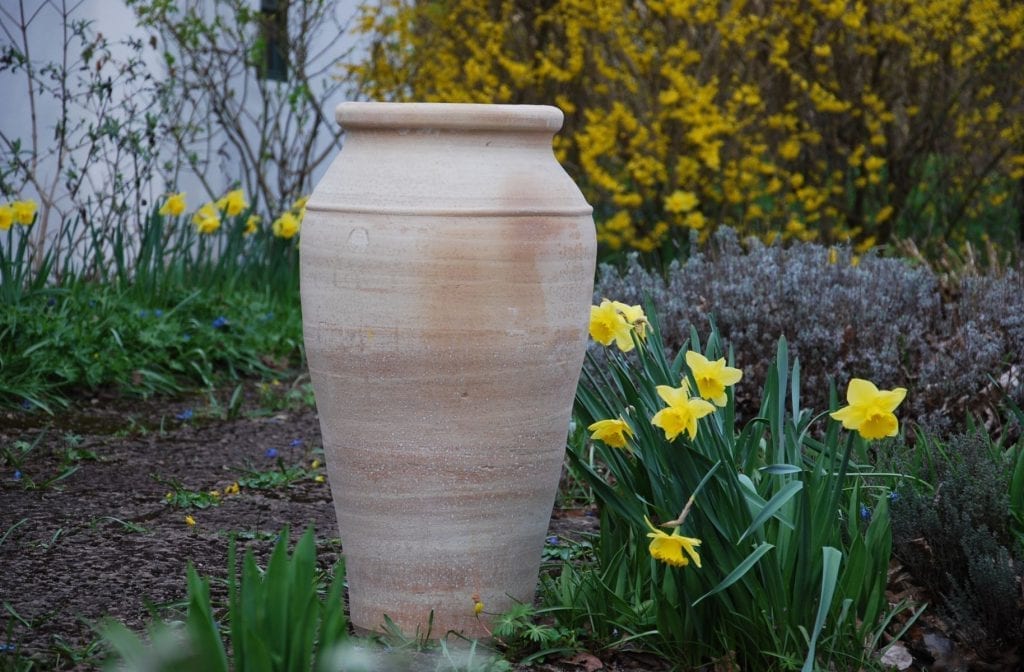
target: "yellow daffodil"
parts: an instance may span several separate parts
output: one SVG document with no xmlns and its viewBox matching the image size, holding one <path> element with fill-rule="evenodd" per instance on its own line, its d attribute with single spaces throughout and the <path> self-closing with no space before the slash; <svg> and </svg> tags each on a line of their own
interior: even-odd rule
<svg viewBox="0 0 1024 672">
<path fill-rule="evenodd" d="M 621 351 L 628 352 L 635 348 L 631 335 L 633 328 L 620 311 L 616 309 L 614 303 L 608 300 L 603 300 L 599 306 L 591 306 L 589 332 L 591 337 L 597 342 L 603 345 L 608 346 L 614 341 Z"/>
<path fill-rule="evenodd" d="M 19 224 L 25 226 L 29 226 L 33 223 L 38 206 L 36 202 L 32 199 L 22 200 L 11 202 L 11 208 L 13 212 L 14 221 Z"/>
<path fill-rule="evenodd" d="M 192 515 L 185 515 L 184 521 L 187 526 L 191 528 L 196 525 L 196 521 Z"/>
<path fill-rule="evenodd" d="M 619 448 L 625 448 L 629 445 L 627 437 L 631 437 L 633 432 L 627 423 L 621 418 L 600 420 L 589 425 L 587 429 L 592 432 L 591 437 L 592 440 L 599 440 L 612 447 Z"/>
<path fill-rule="evenodd" d="M 228 215 L 232 217 L 236 216 L 242 212 L 248 207 L 243 190 L 237 189 L 229 192 L 217 201 L 217 207 Z"/>
<path fill-rule="evenodd" d="M 842 422 L 844 428 L 855 430 L 865 439 L 871 440 L 894 436 L 898 433 L 898 421 L 894 411 L 906 396 L 907 389 L 880 390 L 872 383 L 866 380 L 855 378 L 850 381 L 847 392 L 847 398 L 849 405 L 830 414 L 832 418 Z"/>
<path fill-rule="evenodd" d="M 5 231 L 9 230 L 14 222 L 14 212 L 10 204 L 2 204 L 0 207 L 0 230 Z"/>
<path fill-rule="evenodd" d="M 662 385 L 657 386 L 656 390 L 661 399 L 667 403 L 668 407 L 661 410 L 652 418 L 651 423 L 665 431 L 666 439 L 671 441 L 684 431 L 688 433 L 691 440 L 695 438 L 697 433 L 697 420 L 713 412 L 715 408 L 712 404 L 702 399 L 690 397 L 687 381 L 683 381 L 682 385 L 678 388 Z"/>
<path fill-rule="evenodd" d="M 192 222 L 201 233 L 210 234 L 218 230 L 221 224 L 220 211 L 214 203 L 208 202 L 193 214 Z"/>
<path fill-rule="evenodd" d="M 292 212 L 285 212 L 272 224 L 272 231 L 275 236 L 280 238 L 289 239 L 295 236 L 300 231 L 300 221 Z"/>
<path fill-rule="evenodd" d="M 665 199 L 664 206 L 666 211 L 674 213 L 685 213 L 691 211 L 698 205 L 699 201 L 697 197 L 693 192 L 677 190 Z"/>
<path fill-rule="evenodd" d="M 177 217 L 184 213 L 187 207 L 186 200 L 184 192 L 170 194 L 162 206 L 158 211 L 160 215 L 166 216 Z"/>
<path fill-rule="evenodd" d="M 192 221 L 198 231 L 202 234 L 211 234 L 217 231 L 220 226 L 220 219 L 218 210 L 213 203 L 207 203 L 193 214 Z"/>
<path fill-rule="evenodd" d="M 670 535 L 654 527 L 650 521 L 645 515 L 644 519 L 650 530 L 646 537 L 653 539 L 649 545 L 649 552 L 653 558 L 675 567 L 683 567 L 688 565 L 692 559 L 693 563 L 699 568 L 702 566 L 700 557 L 695 548 L 702 543 L 700 539 L 682 536 L 678 533 L 678 527 Z"/>
<path fill-rule="evenodd" d="M 630 326 L 632 326 L 640 340 L 644 340 L 646 336 L 646 330 L 647 322 L 645 314 L 641 306 L 637 305 L 632 306 L 616 301 L 612 303 L 615 308 L 623 317 Z"/>
<path fill-rule="evenodd" d="M 742 370 L 726 366 L 726 360 L 722 358 L 712 362 L 696 351 L 687 351 L 685 358 L 686 362 L 697 384 L 700 397 L 710 400 L 717 406 L 724 407 L 727 403 L 726 387 L 734 385 L 742 378 Z"/>
<path fill-rule="evenodd" d="M 261 220 L 260 216 L 253 214 L 248 217 L 246 221 L 245 228 L 243 232 L 243 236 L 247 237 L 257 231 Z"/>
</svg>

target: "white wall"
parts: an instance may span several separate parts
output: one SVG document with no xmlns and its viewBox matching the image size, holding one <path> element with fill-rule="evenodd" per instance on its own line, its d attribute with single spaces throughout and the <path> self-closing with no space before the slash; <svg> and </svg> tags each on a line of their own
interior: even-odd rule
<svg viewBox="0 0 1024 672">
<path fill-rule="evenodd" d="M 94 30 L 106 36 L 116 56 L 129 54 L 128 50 L 116 46 L 124 37 L 145 35 L 136 28 L 134 13 L 120 0 L 0 0 L 0 43 L 8 44 L 13 40 L 20 48 L 21 36 L 16 27 L 22 12 L 30 21 L 28 36 L 31 59 L 37 63 L 59 60 L 62 55 L 61 7 L 74 8 L 73 17 L 91 21 Z M 28 146 L 32 130 L 31 116 L 27 102 L 27 81 L 23 73 L 0 72 L 0 88 L 9 102 L 0 105 L 0 130 L 9 137 L 23 138 L 23 146 Z M 54 126 L 59 117 L 59 107 L 51 97 L 42 96 L 37 99 L 36 120 L 37 137 L 42 150 L 53 146 Z M 332 53 L 343 54 L 354 42 L 350 35 L 322 35 L 320 48 L 329 48 Z M 190 210 L 198 205 L 200 187 L 196 180 L 185 177 L 175 187 L 198 195 L 190 200 Z M 147 48 L 145 52 L 147 64 L 151 65 L 154 73 L 162 73 L 159 50 Z M 355 13 L 359 0 L 338 0 L 337 8 L 344 17 Z M 55 178 L 55 162 L 50 161 L 39 171 L 48 185 Z M 333 120 L 333 108 L 342 100 L 327 100 L 325 114 Z M 29 187 L 24 192 L 11 196 L 39 199 L 39 194 Z M 95 175 L 94 180 L 99 189 L 110 183 L 103 175 Z M 164 190 L 164 185 L 154 185 L 157 196 Z M 259 9 L 259 0 L 249 0 L 254 9 Z M 326 166 L 321 166 L 313 181 L 319 178 Z M 225 177 L 220 187 L 225 190 L 228 185 Z"/>
</svg>

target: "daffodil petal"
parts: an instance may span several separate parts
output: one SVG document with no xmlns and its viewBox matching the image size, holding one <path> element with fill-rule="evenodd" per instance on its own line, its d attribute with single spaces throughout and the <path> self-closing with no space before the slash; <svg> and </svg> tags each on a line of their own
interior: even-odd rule
<svg viewBox="0 0 1024 672">
<path fill-rule="evenodd" d="M 683 387 L 675 388 L 665 385 L 660 385 L 655 388 L 661 399 L 671 406 L 677 406 L 685 404 L 690 399 L 687 392 Z"/>
<path fill-rule="evenodd" d="M 847 392 L 847 401 L 852 406 L 865 405 L 870 403 L 878 396 L 879 392 L 878 388 L 871 382 L 863 379 L 853 378 L 849 384 Z"/>
<path fill-rule="evenodd" d="M 882 407 L 887 412 L 892 413 L 906 397 L 907 391 L 905 388 L 896 388 L 890 391 L 884 391 L 880 392 L 877 404 Z"/>
</svg>

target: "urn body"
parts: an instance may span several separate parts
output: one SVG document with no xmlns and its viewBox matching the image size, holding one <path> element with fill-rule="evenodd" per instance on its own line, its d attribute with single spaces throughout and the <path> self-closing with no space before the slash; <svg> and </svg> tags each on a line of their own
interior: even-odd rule
<svg viewBox="0 0 1024 672">
<path fill-rule="evenodd" d="M 378 630 L 387 615 L 407 633 L 425 634 L 432 614 L 434 638 L 453 630 L 471 637 L 487 636 L 473 608 L 478 599 L 491 614 L 533 599 L 545 535 L 558 484 L 575 389 L 585 351 L 597 246 L 590 206 L 552 154 L 552 135 L 561 127 L 562 113 L 551 107 L 449 104 L 343 103 L 336 114 L 345 131 L 344 146 L 308 201 L 300 245 L 304 340 L 323 436 L 325 457 L 347 569 L 352 623 L 363 630 Z"/>
</svg>

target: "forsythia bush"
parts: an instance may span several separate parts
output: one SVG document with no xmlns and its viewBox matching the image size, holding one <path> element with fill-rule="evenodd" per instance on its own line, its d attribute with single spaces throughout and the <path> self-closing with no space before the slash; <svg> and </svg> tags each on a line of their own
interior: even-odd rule
<svg viewBox="0 0 1024 672">
<path fill-rule="evenodd" d="M 599 239 L 608 249 L 671 250 L 683 230 L 697 230 L 703 236 L 720 223 L 769 238 L 854 242 L 863 249 L 897 235 L 955 240 L 987 234 L 986 228 L 1013 218 L 1024 165 L 1024 4 L 1006 0 L 838 0 L 721 2 L 717 0 L 554 0 L 534 4 L 504 0 L 382 0 L 364 4 L 358 30 L 370 40 L 367 58 L 345 67 L 368 97 L 387 100 L 558 104 L 568 117 L 555 149 L 596 207 Z"/>
</svg>

